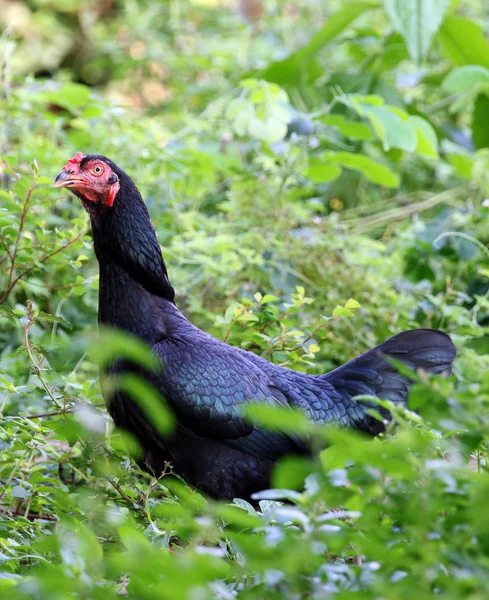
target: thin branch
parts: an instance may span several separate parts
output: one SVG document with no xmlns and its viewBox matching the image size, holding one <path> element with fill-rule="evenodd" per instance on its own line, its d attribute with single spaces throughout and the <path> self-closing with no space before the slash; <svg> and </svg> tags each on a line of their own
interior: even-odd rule
<svg viewBox="0 0 489 600">
<path fill-rule="evenodd" d="M 72 283 L 61 286 L 55 286 L 37 283 L 31 281 L 29 285 L 36 287 L 47 289 L 54 291 L 64 290 L 73 288 L 79 285 L 82 285 L 88 282 L 96 276 L 91 276 L 81 281 Z"/>
<path fill-rule="evenodd" d="M 29 338 L 29 328 L 36 322 L 32 315 L 32 305 L 29 300 L 27 304 L 28 317 L 28 321 L 27 325 L 23 325 L 25 346 L 34 372 L 53 403 L 59 410 L 65 410 L 66 407 L 61 408 L 53 393 L 49 388 L 42 374 L 41 363 L 35 360 Z"/>
<path fill-rule="evenodd" d="M 0 506 L 0 512 L 6 516 L 10 517 L 21 516 L 30 520 L 34 520 L 39 519 L 56 522 L 58 519 L 55 515 L 44 515 L 35 513 L 29 511 L 27 514 L 23 511 L 14 510 L 10 507 Z"/>
<path fill-rule="evenodd" d="M 21 418 L 28 419 L 35 419 L 60 415 L 73 412 L 74 408 L 75 407 L 70 407 L 72 408 L 61 409 L 57 411 L 42 413 L 31 415 L 20 415 Z"/>
<path fill-rule="evenodd" d="M 289 352 L 294 352 L 304 348 L 304 345 L 313 338 L 316 333 L 320 330 L 328 327 L 330 323 L 326 322 L 327 323 L 321 323 L 314 328 L 313 328 L 312 332 L 305 337 L 301 342 L 291 349 L 287 350 Z"/>
<path fill-rule="evenodd" d="M 17 255 L 20 239 L 23 231 L 31 197 L 36 185 L 37 178 L 35 178 L 31 185 L 29 189 L 24 203 L 22 212 L 21 214 L 19 227 L 13 251 L 10 256 L 10 268 L 7 283 L 7 290 L 11 283 L 15 267 L 15 262 Z"/>
<path fill-rule="evenodd" d="M 73 406 L 65 409 L 61 409 L 57 411 L 36 414 L 30 415 L 20 415 L 21 418 L 28 419 L 48 418 L 49 417 L 56 416 L 64 414 L 76 412 L 77 406 Z M 105 403 L 99 403 L 97 404 L 88 405 L 94 408 L 98 408 L 105 407 Z"/>
<path fill-rule="evenodd" d="M 10 251 L 10 249 L 5 241 L 4 237 L 0 234 L 0 241 L 5 249 L 6 253 L 0 260 L 0 264 L 2 264 L 7 258 L 8 257 L 12 262 L 12 255 Z"/>
<path fill-rule="evenodd" d="M 80 232 L 80 233 L 70 240 L 65 244 L 49 254 L 45 255 L 34 264 L 27 268 L 14 279 L 9 285 L 3 295 L 0 299 L 0 304 L 3 304 L 8 298 L 12 290 L 18 282 L 22 278 L 29 273 L 38 266 L 38 263 L 43 263 L 64 250 L 71 245 L 80 239 L 86 232 L 85 226 Z"/>
<path fill-rule="evenodd" d="M 130 506 L 134 507 L 137 503 L 135 500 L 126 495 L 119 484 L 111 480 L 109 480 L 109 482 L 115 489 L 120 495 Z M 139 510 L 144 513 L 144 509 L 140 508 Z"/>
</svg>

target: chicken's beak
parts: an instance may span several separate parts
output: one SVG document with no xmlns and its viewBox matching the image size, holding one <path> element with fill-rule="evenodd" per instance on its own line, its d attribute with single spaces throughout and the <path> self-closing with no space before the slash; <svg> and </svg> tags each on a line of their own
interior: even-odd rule
<svg viewBox="0 0 489 600">
<path fill-rule="evenodd" d="M 86 180 L 82 177 L 78 177 L 74 175 L 70 174 L 63 170 L 57 175 L 55 179 L 54 186 L 58 188 L 68 188 L 73 187 L 77 185 L 84 184 L 86 185 Z"/>
</svg>

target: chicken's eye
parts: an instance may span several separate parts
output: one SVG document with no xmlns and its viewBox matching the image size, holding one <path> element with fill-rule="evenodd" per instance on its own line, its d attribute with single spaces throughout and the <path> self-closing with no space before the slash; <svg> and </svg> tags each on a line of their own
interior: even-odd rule
<svg viewBox="0 0 489 600">
<path fill-rule="evenodd" d="M 92 170 L 95 175 L 99 175 L 101 174 L 103 170 L 101 165 L 96 165 Z"/>
</svg>

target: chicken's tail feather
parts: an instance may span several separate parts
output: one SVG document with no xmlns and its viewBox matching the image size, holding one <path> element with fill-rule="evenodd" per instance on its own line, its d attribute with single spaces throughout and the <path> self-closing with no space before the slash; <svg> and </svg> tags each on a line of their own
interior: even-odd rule
<svg viewBox="0 0 489 600">
<path fill-rule="evenodd" d="M 399 372 L 389 358 L 404 364 L 413 371 L 420 370 L 430 373 L 449 375 L 452 371 L 452 363 L 456 354 L 456 349 L 450 337 L 441 331 L 432 329 L 418 329 L 401 333 L 390 338 L 383 343 L 331 372 L 319 377 L 333 386 L 338 394 L 349 403 L 352 397 L 363 395 L 375 396 L 381 399 L 386 399 L 396 403 L 405 403 L 412 381 L 409 377 Z M 384 425 L 373 418 L 356 425 L 372 434 L 376 434 L 384 430 Z M 387 411 L 377 408 L 386 418 L 390 417 Z M 367 406 L 369 402 L 361 402 Z"/>
</svg>

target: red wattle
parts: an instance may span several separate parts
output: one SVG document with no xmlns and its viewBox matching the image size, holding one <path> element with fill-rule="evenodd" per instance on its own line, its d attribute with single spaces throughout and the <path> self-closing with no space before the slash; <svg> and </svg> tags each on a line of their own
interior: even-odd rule
<svg viewBox="0 0 489 600">
<path fill-rule="evenodd" d="M 116 182 L 116 184 L 111 186 L 105 197 L 104 202 L 107 206 L 112 207 L 114 203 L 115 199 L 116 196 L 120 188 L 120 184 Z"/>
</svg>

